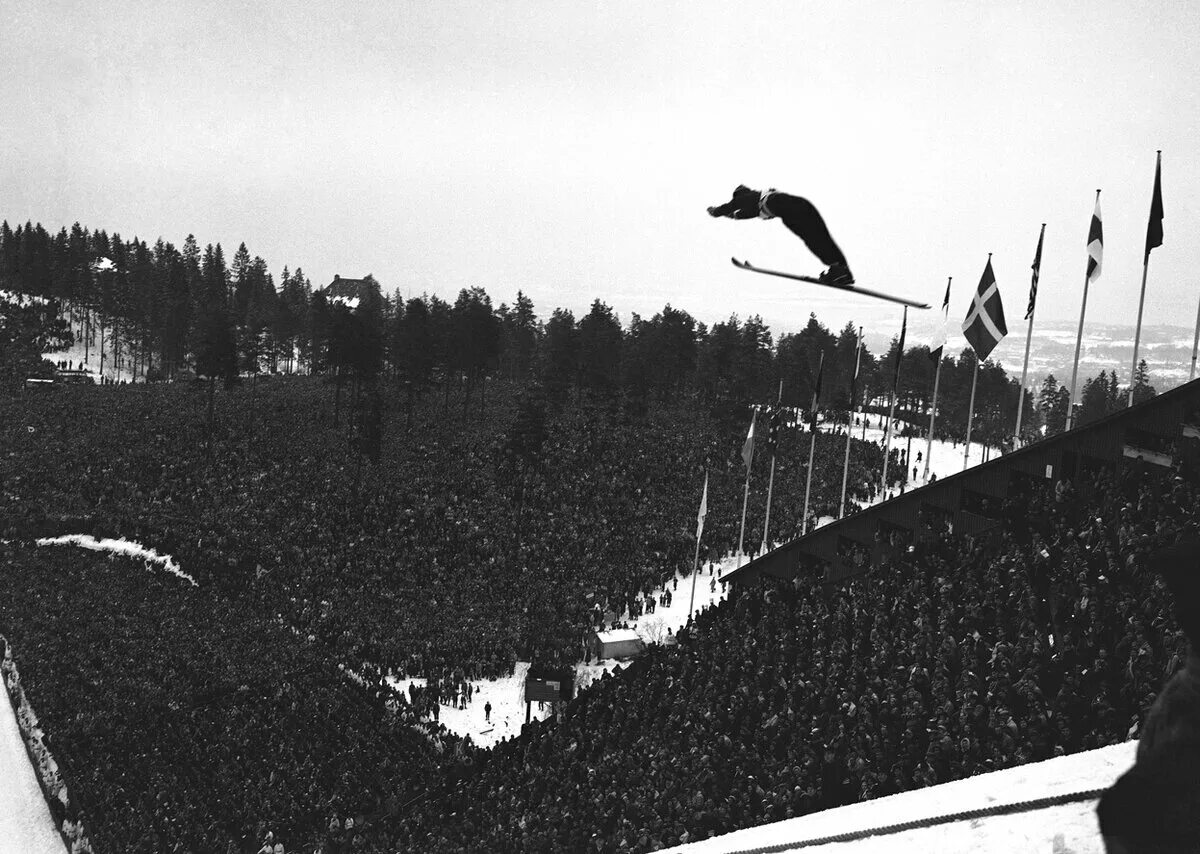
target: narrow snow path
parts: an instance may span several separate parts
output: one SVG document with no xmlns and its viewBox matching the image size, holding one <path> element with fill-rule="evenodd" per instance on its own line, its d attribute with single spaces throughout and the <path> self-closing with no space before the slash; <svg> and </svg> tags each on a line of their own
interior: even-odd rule
<svg viewBox="0 0 1200 854">
<path fill-rule="evenodd" d="M 48 538 L 41 538 L 36 541 L 39 546 L 60 545 L 71 545 L 95 551 L 103 551 L 142 559 L 149 563 L 156 563 L 163 569 L 187 581 L 194 586 L 199 586 L 194 578 L 182 570 L 170 555 L 162 555 L 137 543 L 122 539 L 114 539 L 110 538 L 98 539 L 91 535 L 79 534 L 71 534 Z"/>
<path fill-rule="evenodd" d="M 11 700 L 2 678 L 0 678 L 0 854 L 65 854 L 66 849 L 56 828 L 23 742 Z"/>
<path fill-rule="evenodd" d="M 465 709 L 452 708 L 444 704 L 439 707 L 439 722 L 458 735 L 470 736 L 476 746 L 492 748 L 503 739 L 518 736 L 525 721 L 526 710 L 523 698 L 524 680 L 530 666 L 529 662 L 517 662 L 513 675 L 491 680 L 474 681 L 475 693 Z M 675 634 L 687 623 L 692 574 L 679 574 L 666 586 L 672 590 L 673 600 L 670 606 L 658 606 L 655 613 L 642 615 L 637 621 L 630 620 L 627 613 L 621 616 L 647 643 L 658 642 Z M 696 578 L 695 609 L 697 613 L 723 599 L 727 592 L 726 586 L 712 581 L 736 567 L 736 558 L 729 557 L 716 564 L 702 564 Z M 578 663 L 575 668 L 577 690 L 583 690 L 602 675 L 626 666 L 627 660 L 605 659 L 598 662 Z M 391 685 L 406 693 L 410 684 L 422 687 L 427 683 L 424 678 L 389 679 Z M 550 715 L 549 703 L 540 708 L 534 703 L 530 718 L 540 720 Z M 489 720 L 484 710 L 489 702 L 492 708 Z M 656 601 L 662 590 L 654 592 Z"/>
</svg>

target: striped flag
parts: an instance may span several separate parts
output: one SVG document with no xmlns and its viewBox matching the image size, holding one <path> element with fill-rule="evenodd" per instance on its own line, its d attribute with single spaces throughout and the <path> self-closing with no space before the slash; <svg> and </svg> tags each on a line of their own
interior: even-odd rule
<svg viewBox="0 0 1200 854">
<path fill-rule="evenodd" d="M 943 316 L 941 324 L 934 336 L 930 349 L 930 358 L 935 364 L 939 363 L 945 345 L 948 337 L 948 313 L 950 293 L 951 277 L 948 281 L 942 308 L 943 308 Z"/>
<path fill-rule="evenodd" d="M 981 361 L 985 360 L 996 345 L 1007 333 L 1001 298 L 994 275 L 989 254 L 985 269 L 973 298 L 971 306 L 962 324 L 963 333 Z"/>
<path fill-rule="evenodd" d="M 696 537 L 698 543 L 703 532 L 707 511 L 707 498 L 708 474 L 706 470 L 706 476 L 704 484 L 703 492 L 697 518 L 697 526 Z"/>
<path fill-rule="evenodd" d="M 818 411 L 818 406 L 822 384 L 823 374 L 824 352 L 822 351 L 820 355 L 818 371 L 815 382 L 810 411 L 811 428 L 815 430 L 817 421 Z"/>
<path fill-rule="evenodd" d="M 904 351 L 906 334 L 907 316 L 907 306 L 905 306 L 903 315 L 902 328 L 900 335 L 894 368 L 893 385 L 893 398 L 897 394 L 901 363 Z"/>
<path fill-rule="evenodd" d="M 1087 250 L 1088 250 L 1087 281 L 1091 283 L 1098 279 L 1101 273 L 1103 242 L 1103 233 L 1098 189 L 1095 209 L 1089 228 Z"/>
<path fill-rule="evenodd" d="M 752 413 L 752 421 L 742 451 L 742 457 L 748 470 L 751 466 L 753 457 L 757 411 L 756 407 Z"/>
<path fill-rule="evenodd" d="M 1148 263 L 1148 259 L 1152 249 L 1163 244 L 1163 207 L 1161 189 L 1161 151 L 1158 151 L 1151 209 L 1147 232 L 1144 263 Z"/>
<path fill-rule="evenodd" d="M 1028 320 L 1032 317 L 1035 309 L 1037 290 L 1039 280 L 1043 246 L 1045 223 L 1043 223 L 1032 267 L 1032 275 L 1031 286 L 1027 311 L 1024 319 Z"/>
</svg>

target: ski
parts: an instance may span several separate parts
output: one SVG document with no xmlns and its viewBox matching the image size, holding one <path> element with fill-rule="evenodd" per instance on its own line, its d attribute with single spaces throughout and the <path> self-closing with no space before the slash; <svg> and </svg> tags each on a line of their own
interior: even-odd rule
<svg viewBox="0 0 1200 854">
<path fill-rule="evenodd" d="M 930 305 L 905 298 L 886 294 L 851 284 L 837 284 L 821 281 L 819 278 L 783 272 L 755 266 L 747 261 L 742 261 L 736 258 L 730 258 L 734 266 L 744 270 L 820 285 L 898 303 L 918 309 L 929 309 Z"/>
</svg>

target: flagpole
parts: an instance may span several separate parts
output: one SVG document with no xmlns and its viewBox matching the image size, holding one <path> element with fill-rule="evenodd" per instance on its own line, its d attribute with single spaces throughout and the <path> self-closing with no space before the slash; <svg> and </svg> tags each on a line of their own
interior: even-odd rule
<svg viewBox="0 0 1200 854">
<path fill-rule="evenodd" d="M 698 574 L 698 557 L 702 533 L 703 515 L 698 523 L 692 574 L 691 596 L 689 602 L 689 615 L 688 620 L 690 621 L 693 613 L 694 599 L 696 584 L 696 578 Z M 706 504 L 708 473 L 706 468 L 706 474 L 704 490 L 704 495 L 702 499 L 702 507 Z"/>
<path fill-rule="evenodd" d="M 1140 338 L 1140 327 L 1142 322 L 1144 299 L 1148 270 L 1148 254 L 1144 263 L 1137 321 L 1133 353 L 1133 357 L 1127 402 L 1128 407 L 1133 406 L 1134 377 L 1136 373 L 1137 360 Z"/>
<path fill-rule="evenodd" d="M 1144 298 L 1148 272 L 1148 264 L 1150 255 L 1149 234 L 1145 255 L 1137 321 L 1137 325 L 1135 329 L 1135 337 L 1127 406 L 1132 407 L 1133 403 L 1134 382 L 1137 366 L 1137 359 L 1140 340 L 1140 330 L 1143 314 Z M 1161 164 L 1161 150 L 1158 149 L 1156 167 L 1156 189 L 1157 191 Z M 1151 215 L 1153 219 L 1153 209 Z"/>
<path fill-rule="evenodd" d="M 1191 365 L 1189 376 L 1189 382 L 1192 381 L 1195 375 L 1197 359 L 1197 350 L 1200 345 L 1200 303 L 1198 305 L 1196 328 L 1192 350 Z"/>
<path fill-rule="evenodd" d="M 809 514 L 809 502 L 816 440 L 818 411 L 817 409 L 819 393 L 823 369 L 824 351 L 820 356 L 817 382 L 813 392 L 813 397 L 810 415 L 810 427 L 811 431 L 810 450 L 806 479 L 804 511 L 802 522 L 802 536 L 807 533 Z"/>
<path fill-rule="evenodd" d="M 848 474 L 848 466 L 853 424 L 854 396 L 852 392 L 850 403 L 850 410 L 848 414 L 848 423 L 844 462 L 839 518 L 843 518 L 845 511 L 845 504 Z M 862 335 L 862 327 L 860 326 L 858 332 L 858 336 L 856 340 L 856 354 L 854 376 L 857 377 L 860 362 Z M 864 413 L 864 425 L 865 423 L 865 411 Z"/>
<path fill-rule="evenodd" d="M 1070 430 L 1073 424 L 1074 406 L 1074 401 L 1076 393 L 1077 375 L 1080 356 L 1083 326 L 1090 278 L 1085 272 L 1085 282 L 1081 307 L 1080 321 L 1077 336 L 1077 342 L 1072 377 L 1070 396 L 1068 403 L 1068 411 L 1066 421 L 1066 430 Z M 1097 205 L 1101 190 L 1097 189 L 1096 193 Z"/>
<path fill-rule="evenodd" d="M 802 536 L 807 533 L 809 514 L 809 502 L 811 489 L 812 471 L 815 451 L 816 435 L 817 431 L 816 418 L 814 417 L 811 423 L 811 439 L 806 484 L 804 510 L 802 529 Z"/>
<path fill-rule="evenodd" d="M 927 445 L 925 455 L 925 463 L 924 480 L 928 482 L 930 475 L 932 445 L 939 383 L 943 352 L 948 341 L 948 319 L 949 297 L 952 277 L 948 277 L 943 307 L 943 332 L 937 351 L 935 370 L 935 377 L 932 403 L 930 409 L 930 423 L 927 438 Z"/>
<path fill-rule="evenodd" d="M 739 540 L 738 552 L 740 565 L 741 558 L 744 554 L 744 539 L 745 525 L 748 502 L 748 490 L 752 465 L 753 455 L 753 449 L 751 446 L 751 451 L 750 458 L 747 462 L 744 489 L 744 495 Z M 752 419 L 751 431 L 753 432 L 754 428 L 754 418 L 756 418 L 757 411 L 756 409 Z"/>
<path fill-rule="evenodd" d="M 964 458 L 963 469 L 965 470 L 968 466 L 968 457 L 971 438 L 973 415 L 973 409 L 975 397 L 979 360 L 978 355 L 976 355 L 973 374 L 972 387 L 970 397 L 968 422 L 964 450 Z"/>
<path fill-rule="evenodd" d="M 935 371 L 935 378 L 930 415 L 930 421 L 927 439 L 927 445 L 925 457 L 925 464 L 924 479 L 928 481 L 930 474 L 930 461 L 934 429 L 939 384 L 942 358 L 939 354 Z"/>
<path fill-rule="evenodd" d="M 762 547 L 761 551 L 765 554 L 767 550 L 769 525 L 770 521 L 774 474 L 776 462 L 776 448 L 773 441 L 771 447 L 772 452 L 767 501 L 763 535 Z M 778 417 L 777 412 L 768 423 L 768 440 L 772 438 L 771 433 L 772 425 Z M 781 406 L 782 396 L 783 380 L 780 378 L 777 406 Z M 777 442 L 778 428 L 776 424 L 776 434 L 774 438 Z"/>
<path fill-rule="evenodd" d="M 1025 388 L 1026 386 L 1032 332 L 1036 303 L 1036 290 L 1031 295 L 1028 319 L 1027 336 L 1019 395 L 1018 407 L 1013 449 L 1017 450 L 1020 446 L 1020 431 L 1022 419 Z M 1041 257 L 1040 253 L 1046 224 L 1042 223 L 1038 246 L 1038 251 L 1036 262 L 1040 266 Z M 1040 271 L 1035 267 L 1035 284 Z"/>
<path fill-rule="evenodd" d="M 885 428 L 885 435 L 884 456 L 881 493 L 886 501 L 887 487 L 887 477 L 890 454 L 890 443 L 895 406 L 900 363 L 903 356 L 903 332 L 906 328 L 907 312 L 907 307 L 905 305 L 902 326 L 902 334 L 899 346 L 887 424 Z"/>
</svg>

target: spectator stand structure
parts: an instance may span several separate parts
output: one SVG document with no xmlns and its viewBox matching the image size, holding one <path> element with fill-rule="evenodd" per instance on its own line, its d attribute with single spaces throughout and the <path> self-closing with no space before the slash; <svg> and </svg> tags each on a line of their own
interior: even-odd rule
<svg viewBox="0 0 1200 854">
<path fill-rule="evenodd" d="M 947 533 L 986 538 L 1025 514 L 1025 498 L 1039 482 L 1051 482 L 1059 496 L 1072 493 L 1078 477 L 1104 470 L 1114 473 L 1123 468 L 1146 467 L 1193 472 L 1200 468 L 1200 381 L 1193 381 L 1135 406 L 922 487 L 836 521 L 778 547 L 724 576 L 721 581 L 740 585 L 755 582 L 765 575 L 785 579 L 810 571 L 820 572 L 824 581 L 834 583 L 869 572 L 873 567 L 884 566 L 900 552 L 911 551 L 914 542 L 936 539 Z"/>
</svg>

